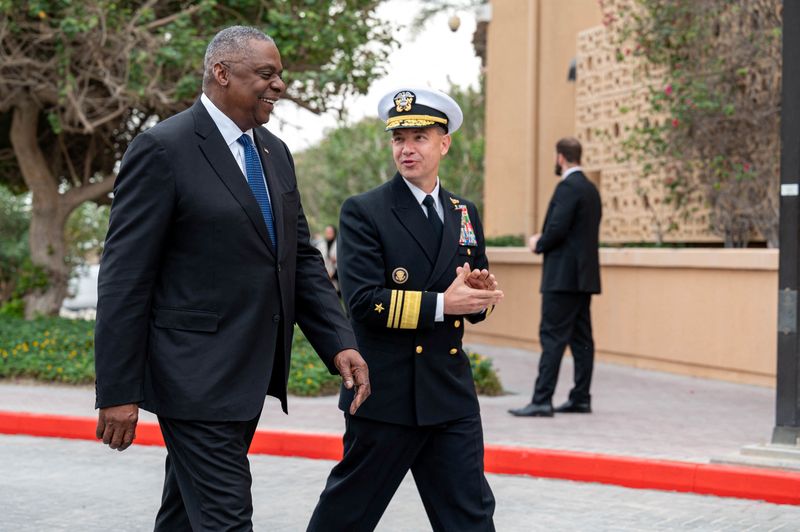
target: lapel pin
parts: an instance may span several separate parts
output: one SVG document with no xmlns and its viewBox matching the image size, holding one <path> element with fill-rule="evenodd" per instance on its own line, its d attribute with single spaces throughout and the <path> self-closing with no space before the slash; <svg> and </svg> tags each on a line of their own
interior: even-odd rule
<svg viewBox="0 0 800 532">
<path fill-rule="evenodd" d="M 263 149 L 266 154 L 269 154 L 269 152 L 267 148 L 265 146 Z"/>
</svg>

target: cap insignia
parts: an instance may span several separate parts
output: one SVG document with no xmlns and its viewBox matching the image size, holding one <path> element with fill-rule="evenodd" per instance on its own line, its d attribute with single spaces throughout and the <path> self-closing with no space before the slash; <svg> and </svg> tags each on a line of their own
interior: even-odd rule
<svg viewBox="0 0 800 532">
<path fill-rule="evenodd" d="M 413 92 L 409 91 L 402 91 L 397 93 L 394 97 L 395 108 L 397 112 L 406 112 L 410 111 L 415 100 L 416 96 Z"/>
</svg>

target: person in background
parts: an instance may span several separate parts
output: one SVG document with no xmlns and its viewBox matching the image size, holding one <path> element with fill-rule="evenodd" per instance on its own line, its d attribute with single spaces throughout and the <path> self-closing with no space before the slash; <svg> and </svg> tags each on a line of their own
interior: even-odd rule
<svg viewBox="0 0 800 532">
<path fill-rule="evenodd" d="M 532 252 L 544 255 L 541 285 L 542 300 L 540 330 L 540 341 L 542 349 L 537 377 L 531 402 L 522 408 L 508 410 L 512 415 L 526 417 L 550 417 L 557 413 L 592 413 L 590 389 L 593 370 L 594 354 L 590 309 L 591 295 L 600 293 L 599 240 L 599 229 L 601 217 L 601 201 L 597 188 L 585 175 L 580 167 L 582 148 L 577 139 L 569 137 L 557 141 L 555 174 L 561 177 L 548 206 L 542 233 L 531 237 L 529 244 Z M 567 346 L 571 348 L 574 364 L 574 384 L 567 401 L 554 409 L 552 405 L 552 397 L 556 387 L 562 357 Z"/>
<path fill-rule="evenodd" d="M 337 246 L 336 242 L 337 236 L 337 228 L 333 225 L 326 225 L 323 236 L 319 241 L 317 247 L 322 255 L 328 275 L 339 296 L 340 292 L 338 277 L 337 262 Z"/>
</svg>

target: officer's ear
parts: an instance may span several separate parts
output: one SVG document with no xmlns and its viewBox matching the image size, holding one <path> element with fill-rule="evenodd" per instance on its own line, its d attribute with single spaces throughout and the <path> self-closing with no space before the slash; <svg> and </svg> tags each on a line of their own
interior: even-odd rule
<svg viewBox="0 0 800 532">
<path fill-rule="evenodd" d="M 442 156 L 447 154 L 451 145 L 452 139 L 449 134 L 444 134 L 441 138 L 441 149 L 440 151 Z"/>
</svg>

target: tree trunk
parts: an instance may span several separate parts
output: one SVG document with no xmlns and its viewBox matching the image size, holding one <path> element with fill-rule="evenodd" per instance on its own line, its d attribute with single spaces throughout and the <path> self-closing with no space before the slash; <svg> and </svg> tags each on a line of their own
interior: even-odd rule
<svg viewBox="0 0 800 532">
<path fill-rule="evenodd" d="M 59 200 L 54 204 L 47 199 L 37 198 L 37 194 L 33 192 L 33 208 L 29 236 L 29 245 L 32 263 L 46 270 L 48 285 L 44 290 L 32 292 L 25 297 L 25 309 L 26 319 L 31 319 L 39 315 L 57 315 L 67 294 L 70 274 L 70 268 L 66 261 L 67 249 L 64 233 L 67 216 L 63 212 Z"/>
<path fill-rule="evenodd" d="M 11 142 L 25 182 L 32 194 L 33 209 L 29 237 L 29 246 L 32 263 L 46 272 L 49 281 L 47 287 L 41 291 L 36 291 L 26 296 L 26 318 L 30 319 L 38 315 L 57 315 L 67 292 L 70 270 L 65 261 L 66 253 L 66 244 L 64 234 L 65 221 L 72 209 L 67 207 L 58 190 L 58 181 L 52 174 L 37 141 L 37 130 L 40 108 L 33 100 L 27 100 L 18 104 L 14 110 L 11 129 Z"/>
<path fill-rule="evenodd" d="M 41 106 L 33 99 L 18 101 L 14 108 L 10 134 L 11 143 L 24 180 L 32 195 L 32 217 L 29 232 L 29 249 L 33 264 L 43 269 L 48 277 L 48 287 L 25 296 L 26 318 L 30 319 L 38 315 L 57 315 L 67 293 L 71 267 L 66 261 L 68 251 L 65 236 L 65 228 L 70 213 L 85 201 L 98 199 L 109 193 L 113 187 L 114 179 L 110 176 L 103 180 L 89 183 L 88 176 L 83 176 L 85 184 L 71 188 L 62 193 L 59 189 L 60 177 L 53 174 L 38 141 L 37 129 L 41 112 Z"/>
</svg>

